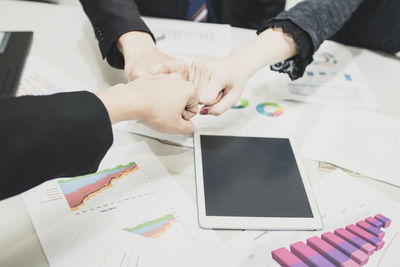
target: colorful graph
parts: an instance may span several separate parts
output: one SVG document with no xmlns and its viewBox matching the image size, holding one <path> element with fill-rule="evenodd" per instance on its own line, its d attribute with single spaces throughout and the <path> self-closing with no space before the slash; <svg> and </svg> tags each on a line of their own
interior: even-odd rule
<svg viewBox="0 0 400 267">
<path fill-rule="evenodd" d="M 373 217 L 369 217 L 354 224 L 349 225 L 344 228 L 337 229 L 333 232 L 327 232 L 321 235 L 321 237 L 315 236 L 307 239 L 307 244 L 301 241 L 295 243 L 290 246 L 290 251 L 284 247 L 278 249 L 271 252 L 272 258 L 282 266 L 289 267 L 323 266 L 327 267 L 342 266 L 362 266 L 366 264 L 371 256 L 377 251 L 383 248 L 385 242 L 382 240 L 385 234 L 380 227 L 386 228 L 390 226 L 391 220 L 380 214 Z"/>
<path fill-rule="evenodd" d="M 283 107 L 278 104 L 274 103 L 265 102 L 258 105 L 256 107 L 257 112 L 258 112 L 263 115 L 271 117 L 276 117 L 281 115 L 285 112 L 284 111 Z"/>
<path fill-rule="evenodd" d="M 33 73 L 32 73 L 28 76 L 23 78 L 20 83 L 18 89 L 19 94 L 22 95 L 32 94 L 37 95 L 46 95 L 52 93 L 56 93 L 62 91 L 61 89 L 41 75 L 35 72 Z"/>
<path fill-rule="evenodd" d="M 245 108 L 249 105 L 249 101 L 248 100 L 244 98 L 240 98 L 240 104 L 230 107 L 233 109 L 241 109 Z"/>
<path fill-rule="evenodd" d="M 139 168 L 135 162 L 128 163 L 130 164 L 117 166 L 114 168 L 105 170 L 92 174 L 58 181 L 59 184 L 71 209 L 71 210 L 75 210 L 84 204 L 85 201 L 96 195 L 102 191 L 112 186 L 112 181 L 120 179 L 129 174 L 135 171 L 139 170 Z"/>
<path fill-rule="evenodd" d="M 173 223 L 177 221 L 173 214 L 168 214 L 168 215 L 149 221 L 138 225 L 132 228 L 124 228 L 123 230 L 142 236 L 148 238 L 154 239 L 158 238 L 164 233 L 166 233 L 167 229 L 171 228 Z"/>
<path fill-rule="evenodd" d="M 337 64 L 338 62 L 337 60 L 332 54 L 324 52 L 320 52 L 322 53 L 317 53 L 314 57 L 313 64 L 316 65 L 322 65 L 328 67 L 330 67 Z"/>
</svg>

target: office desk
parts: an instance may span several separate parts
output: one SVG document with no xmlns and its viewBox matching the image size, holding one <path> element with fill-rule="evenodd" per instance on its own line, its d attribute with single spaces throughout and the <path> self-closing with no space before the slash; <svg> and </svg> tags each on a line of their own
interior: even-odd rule
<svg viewBox="0 0 400 267">
<path fill-rule="evenodd" d="M 34 39 L 31 54 L 40 56 L 62 71 L 82 82 L 91 88 L 98 90 L 125 80 L 122 71 L 111 68 L 101 59 L 99 50 L 91 26 L 82 9 L 78 6 L 65 6 L 19 1 L 0 1 L 0 30 L 34 30 Z M 0 266 L 48 266 L 47 262 L 24 204 L 20 195 L 10 199 L 0 202 Z M 400 118 L 400 74 L 400 61 L 384 55 L 355 48 L 348 48 L 356 56 L 355 60 L 371 86 L 380 105 L 380 111 L 385 114 Z M 192 149 L 167 145 L 146 137 L 119 131 L 115 131 L 115 145 L 119 146 L 133 142 L 144 141 L 148 144 L 157 156 L 172 156 L 168 161 L 164 161 L 166 168 L 170 170 L 180 169 L 182 162 L 186 162 L 189 169 L 193 167 L 193 161 L 186 159 Z M 322 106 L 314 105 L 309 105 L 306 110 L 308 119 L 302 122 L 304 126 L 295 136 L 301 144 L 313 123 L 317 120 Z M 400 203 L 400 189 L 392 186 L 368 179 L 362 181 L 371 184 L 396 202 Z M 194 176 L 173 176 L 193 200 L 195 197 Z M 232 32 L 235 45 L 240 45 L 255 36 L 255 31 L 233 28 Z M 316 161 L 304 160 L 312 184 L 317 182 L 327 173 L 319 171 Z"/>
</svg>

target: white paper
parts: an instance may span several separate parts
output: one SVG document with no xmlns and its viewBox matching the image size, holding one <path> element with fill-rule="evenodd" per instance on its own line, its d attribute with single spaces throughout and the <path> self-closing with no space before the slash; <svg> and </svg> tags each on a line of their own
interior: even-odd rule
<svg viewBox="0 0 400 267">
<path fill-rule="evenodd" d="M 304 156 L 315 160 L 328 162 L 352 171 L 362 174 L 371 178 L 389 183 L 395 185 L 400 186 L 400 121 L 373 112 L 360 110 L 351 108 L 329 108 L 322 115 L 319 121 L 309 135 L 302 148 Z"/>
<path fill-rule="evenodd" d="M 66 200 L 67 188 L 65 184 L 61 186 L 60 181 L 65 179 L 51 180 L 25 193 L 23 197 L 44 251 L 51 266 L 120 266 L 122 261 L 124 266 L 188 266 L 195 262 L 201 263 L 201 259 L 220 245 L 221 241 L 213 231 L 200 229 L 198 225 L 196 208 L 191 201 L 169 175 L 148 147 L 143 142 L 142 144 L 112 149 L 106 156 L 98 169 L 103 170 L 135 161 L 139 169 L 119 179 L 113 180 L 110 186 L 103 187 L 85 198 L 82 205 L 73 210 Z M 169 217 L 168 224 L 158 225 L 153 221 L 165 217 Z M 140 230 L 129 231 L 124 229 L 136 227 Z"/>
<path fill-rule="evenodd" d="M 400 248 L 400 205 L 365 183 L 362 178 L 355 178 L 350 176 L 339 170 L 329 174 L 320 182 L 312 187 L 317 201 L 324 225 L 323 230 L 319 231 L 246 231 L 241 235 L 225 244 L 225 250 L 230 252 L 231 258 L 225 260 L 224 266 L 236 266 L 249 267 L 258 266 L 262 267 L 269 266 L 281 266 L 272 259 L 271 251 L 283 247 L 285 247 L 290 250 L 290 245 L 296 242 L 301 241 L 306 242 L 307 239 L 314 236 L 319 236 L 324 233 L 353 224 L 368 217 L 380 213 L 392 220 L 392 225 L 388 228 L 382 230 L 386 233 L 384 239 L 385 243 L 384 248 L 370 256 L 367 266 L 397 266 L 399 259 L 398 252 Z"/>
<path fill-rule="evenodd" d="M 90 91 L 89 88 L 73 78 L 60 71 L 40 57 L 38 56 L 29 56 L 26 63 L 18 89 L 17 94 L 18 96 L 27 95 L 46 95 L 63 92 L 67 92 L 80 91 L 85 90 Z"/>
<path fill-rule="evenodd" d="M 9 39 L 11 35 L 11 33 L 9 32 L 0 32 L 0 54 L 4 52 L 7 46 Z"/>
<path fill-rule="evenodd" d="M 369 86 L 357 65 L 352 55 L 346 46 L 330 41 L 325 41 L 314 55 L 314 61 L 307 67 L 303 77 L 293 81 L 279 79 L 274 94 L 284 99 L 288 99 L 306 102 L 328 104 L 349 105 L 356 106 L 375 107 L 378 105 Z M 283 74 L 274 74 L 276 76 Z"/>
</svg>

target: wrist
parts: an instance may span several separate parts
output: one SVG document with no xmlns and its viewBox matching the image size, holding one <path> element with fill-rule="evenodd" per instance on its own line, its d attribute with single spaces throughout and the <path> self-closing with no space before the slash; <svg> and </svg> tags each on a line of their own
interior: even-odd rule
<svg viewBox="0 0 400 267">
<path fill-rule="evenodd" d="M 123 54 L 124 58 L 131 57 L 135 58 L 139 56 L 148 51 L 152 51 L 158 49 L 152 38 L 150 34 L 146 32 L 136 31 L 131 31 L 120 36 L 117 42 L 117 46 L 121 53 Z"/>
<path fill-rule="evenodd" d="M 141 102 L 137 101 L 134 103 L 130 103 L 126 104 L 125 101 L 127 93 L 127 90 L 131 90 L 131 88 L 127 88 L 127 85 L 123 84 L 118 84 L 108 88 L 100 91 L 95 94 L 101 100 L 105 107 L 108 113 L 112 125 L 113 124 L 126 120 L 139 119 L 140 115 L 140 107 L 136 104 Z M 137 91 L 129 91 L 129 95 L 135 95 Z M 133 96 L 129 96 L 129 99 L 138 99 L 138 97 Z"/>
<path fill-rule="evenodd" d="M 247 80 L 251 78 L 262 66 L 258 63 L 260 55 L 256 54 L 249 46 L 244 46 L 234 51 L 228 56 L 229 60 L 228 64 L 231 68 L 235 68 L 240 73 L 237 73 L 237 77 L 242 77 Z"/>
<path fill-rule="evenodd" d="M 281 28 L 269 28 L 263 32 L 254 40 L 233 52 L 230 56 L 234 58 L 234 62 L 240 62 L 241 69 L 244 69 L 246 75 L 250 77 L 256 73 L 259 69 L 276 63 L 291 57 L 299 53 L 300 49 L 296 44 L 290 34 L 284 33 Z"/>
</svg>

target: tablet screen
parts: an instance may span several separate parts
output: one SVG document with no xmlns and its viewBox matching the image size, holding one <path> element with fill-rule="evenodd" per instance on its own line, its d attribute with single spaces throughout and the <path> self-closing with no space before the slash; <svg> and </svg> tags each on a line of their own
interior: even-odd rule
<svg viewBox="0 0 400 267">
<path fill-rule="evenodd" d="M 281 217 L 312 218 L 313 215 L 295 158 L 289 139 L 283 138 L 267 138 L 200 135 L 201 145 L 206 212 L 206 216 L 233 216 L 256 217 Z"/>
</svg>

